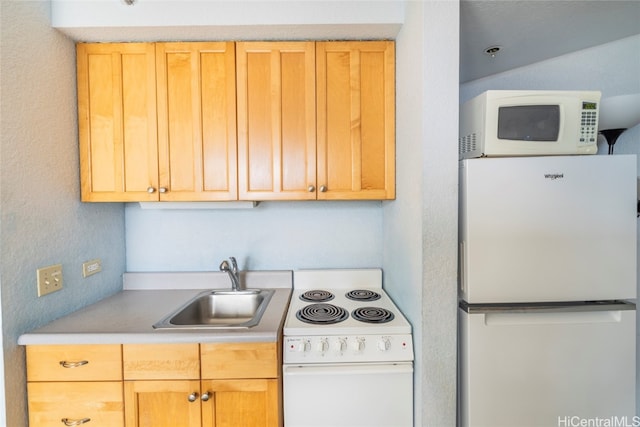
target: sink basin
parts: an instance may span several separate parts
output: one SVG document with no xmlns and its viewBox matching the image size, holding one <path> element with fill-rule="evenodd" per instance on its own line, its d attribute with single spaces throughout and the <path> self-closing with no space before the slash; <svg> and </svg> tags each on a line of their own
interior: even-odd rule
<svg viewBox="0 0 640 427">
<path fill-rule="evenodd" d="M 157 329 L 175 329 L 179 328 L 187 329 L 236 328 L 249 328 L 258 324 L 275 290 L 266 289 L 262 290 L 254 289 L 241 291 L 221 290 L 207 291 L 199 294 L 165 318 L 152 326 Z"/>
</svg>

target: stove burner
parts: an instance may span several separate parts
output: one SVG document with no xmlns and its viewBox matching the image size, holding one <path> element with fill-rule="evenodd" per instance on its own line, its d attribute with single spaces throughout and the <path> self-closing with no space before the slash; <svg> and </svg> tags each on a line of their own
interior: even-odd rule
<svg viewBox="0 0 640 427">
<path fill-rule="evenodd" d="M 334 299 L 334 295 L 331 292 L 323 290 L 309 290 L 300 295 L 300 299 L 304 301 L 311 302 L 325 302 Z"/>
<path fill-rule="evenodd" d="M 377 300 L 381 298 L 380 294 L 370 290 L 353 290 L 344 295 L 349 299 L 356 301 L 373 301 Z"/>
<path fill-rule="evenodd" d="M 311 304 L 304 307 L 296 312 L 296 318 L 304 322 L 314 324 L 322 324 L 324 325 L 337 323 L 343 321 L 348 318 L 348 313 L 344 308 L 330 304 L 322 303 L 320 304 Z"/>
<path fill-rule="evenodd" d="M 351 314 L 354 319 L 364 322 L 369 323 L 385 323 L 390 321 L 394 319 L 394 314 L 388 310 L 383 308 L 375 307 L 362 307 L 354 310 Z"/>
</svg>

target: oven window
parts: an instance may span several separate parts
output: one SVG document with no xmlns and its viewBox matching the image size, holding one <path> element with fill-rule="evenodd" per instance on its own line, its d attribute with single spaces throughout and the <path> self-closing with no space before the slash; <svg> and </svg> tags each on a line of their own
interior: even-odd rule
<svg viewBox="0 0 640 427">
<path fill-rule="evenodd" d="M 498 139 L 504 140 L 523 141 L 558 141 L 560 122 L 560 110 L 558 105 L 531 105 L 529 106 L 521 106 L 499 107 L 498 116 Z"/>
</svg>

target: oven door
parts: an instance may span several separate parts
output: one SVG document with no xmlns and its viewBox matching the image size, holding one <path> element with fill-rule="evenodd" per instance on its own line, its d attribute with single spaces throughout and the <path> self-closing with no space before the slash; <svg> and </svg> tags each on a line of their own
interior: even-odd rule
<svg viewBox="0 0 640 427">
<path fill-rule="evenodd" d="M 388 362 L 384 363 L 368 364 L 287 365 L 283 366 L 284 420 L 285 427 L 411 427 L 413 423 L 413 364 L 409 362 L 397 363 Z"/>
</svg>

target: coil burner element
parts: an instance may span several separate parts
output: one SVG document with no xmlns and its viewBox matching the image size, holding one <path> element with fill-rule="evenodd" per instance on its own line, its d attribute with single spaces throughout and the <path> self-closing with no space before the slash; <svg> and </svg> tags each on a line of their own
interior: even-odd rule
<svg viewBox="0 0 640 427">
<path fill-rule="evenodd" d="M 321 303 L 319 304 L 311 304 L 304 307 L 296 312 L 296 318 L 301 321 L 312 324 L 328 325 L 341 322 L 348 318 L 348 312 L 343 308 L 331 304 Z"/>
<path fill-rule="evenodd" d="M 334 299 L 334 295 L 331 292 L 323 290 L 310 290 L 301 294 L 299 298 L 303 301 L 310 302 L 325 302 Z"/>
<path fill-rule="evenodd" d="M 362 307 L 354 310 L 351 314 L 353 318 L 359 321 L 370 323 L 385 323 L 394 320 L 394 314 L 390 311 L 386 309 L 378 307 Z"/>
<path fill-rule="evenodd" d="M 346 293 L 345 295 L 348 299 L 356 301 L 364 301 L 368 302 L 377 300 L 381 298 L 381 295 L 374 291 L 370 290 L 360 289 L 352 290 Z"/>
</svg>

